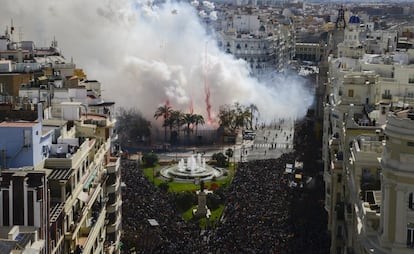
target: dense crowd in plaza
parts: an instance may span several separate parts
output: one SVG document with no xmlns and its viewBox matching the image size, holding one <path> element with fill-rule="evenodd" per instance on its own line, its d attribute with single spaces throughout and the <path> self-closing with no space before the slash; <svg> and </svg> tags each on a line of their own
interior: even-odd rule
<svg viewBox="0 0 414 254">
<path fill-rule="evenodd" d="M 210 246 L 213 253 L 291 253 L 290 243 L 294 235 L 289 210 L 293 192 L 288 186 L 288 178 L 283 175 L 284 170 L 284 165 L 293 160 L 292 155 L 284 155 L 276 160 L 264 160 L 241 164 L 238 168 L 232 183 L 227 192 L 226 203 L 223 220 L 219 225 L 212 237 Z"/>
<path fill-rule="evenodd" d="M 202 244 L 200 240 L 200 230 L 198 226 L 193 223 L 184 221 L 176 210 L 174 200 L 172 195 L 161 191 L 148 181 L 135 161 L 123 161 L 122 166 L 122 174 L 123 180 L 126 184 L 123 194 L 123 225 L 122 253 L 198 253 L 198 250 Z M 154 225 L 155 221 L 159 225 Z"/>
<path fill-rule="evenodd" d="M 200 228 L 192 222 L 184 221 L 176 210 L 172 194 L 161 192 L 143 176 L 142 170 L 138 168 L 136 163 L 132 161 L 123 161 L 123 180 L 127 186 L 123 194 L 123 253 L 311 253 L 329 253 L 329 240 L 327 236 L 325 227 L 326 223 L 320 196 L 311 190 L 295 188 L 290 188 L 288 184 L 289 178 L 285 171 L 285 165 L 299 158 L 305 161 L 315 159 L 304 156 L 313 153 L 303 146 L 294 153 L 284 154 L 279 159 L 259 160 L 239 164 L 231 184 L 225 193 L 225 207 L 221 221 L 214 227 L 200 235 Z M 307 141 L 311 133 L 299 132 L 301 142 Z M 155 219 L 159 225 L 153 227 L 147 219 Z M 305 131 L 310 130 L 306 126 L 300 130 Z"/>
</svg>

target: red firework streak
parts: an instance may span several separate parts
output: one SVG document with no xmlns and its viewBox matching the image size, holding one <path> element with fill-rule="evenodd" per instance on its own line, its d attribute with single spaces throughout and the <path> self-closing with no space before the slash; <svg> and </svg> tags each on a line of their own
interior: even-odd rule
<svg viewBox="0 0 414 254">
<path fill-rule="evenodd" d="M 194 112 L 193 100 L 191 97 L 190 104 L 190 114 L 192 115 Z"/>
<path fill-rule="evenodd" d="M 209 85 L 207 81 L 207 43 L 206 41 L 205 54 L 205 64 L 204 81 L 205 99 L 207 113 L 208 115 L 208 124 L 210 124 L 212 123 L 211 112 L 210 95 L 210 89 Z"/>
</svg>

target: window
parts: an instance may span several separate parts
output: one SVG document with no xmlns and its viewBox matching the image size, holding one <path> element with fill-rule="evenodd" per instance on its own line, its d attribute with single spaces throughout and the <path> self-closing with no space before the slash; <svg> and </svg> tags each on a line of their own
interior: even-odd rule
<svg viewBox="0 0 414 254">
<path fill-rule="evenodd" d="M 382 94 L 382 98 L 385 99 L 392 99 L 392 94 L 391 96 L 390 90 L 387 89 L 383 91 L 385 92 Z"/>
<path fill-rule="evenodd" d="M 414 74 L 409 74 L 409 76 L 408 83 L 413 84 L 414 82 Z"/>
<path fill-rule="evenodd" d="M 30 147 L 31 145 L 31 130 L 24 130 L 24 147 Z"/>
<path fill-rule="evenodd" d="M 354 91 L 355 90 L 351 89 L 349 90 L 348 91 L 348 97 L 353 97 L 354 95 Z"/>
<path fill-rule="evenodd" d="M 412 210 L 414 210 L 413 197 L 413 193 L 412 191 L 409 195 L 409 200 L 408 207 Z"/>
<path fill-rule="evenodd" d="M 342 226 L 340 225 L 338 225 L 337 230 L 337 236 L 338 238 L 342 237 Z"/>
<path fill-rule="evenodd" d="M 414 248 L 414 224 L 411 224 L 411 223 L 407 225 L 407 247 L 412 248 Z"/>
</svg>

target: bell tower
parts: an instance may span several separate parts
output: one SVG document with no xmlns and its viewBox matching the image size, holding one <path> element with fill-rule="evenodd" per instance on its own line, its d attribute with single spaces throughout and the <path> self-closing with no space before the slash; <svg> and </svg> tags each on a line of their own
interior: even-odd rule
<svg viewBox="0 0 414 254">
<path fill-rule="evenodd" d="M 336 28 L 339 29 L 345 29 L 346 25 L 345 18 L 345 12 L 342 6 L 341 7 L 338 11 L 338 17 L 336 23 Z"/>
</svg>

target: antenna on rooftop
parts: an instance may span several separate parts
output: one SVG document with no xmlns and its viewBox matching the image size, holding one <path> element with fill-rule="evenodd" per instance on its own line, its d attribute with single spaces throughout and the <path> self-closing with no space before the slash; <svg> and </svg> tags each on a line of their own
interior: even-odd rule
<svg viewBox="0 0 414 254">
<path fill-rule="evenodd" d="M 56 39 L 54 35 L 53 40 L 51 45 L 53 48 L 57 48 L 58 44 L 57 40 Z"/>
<path fill-rule="evenodd" d="M 19 27 L 19 42 L 23 41 L 22 40 L 23 34 L 22 30 L 23 31 L 22 27 Z"/>
<path fill-rule="evenodd" d="M 10 30 L 11 38 L 10 38 L 13 43 L 13 34 L 14 28 L 13 23 L 13 19 L 11 19 L 11 25 Z"/>
</svg>

